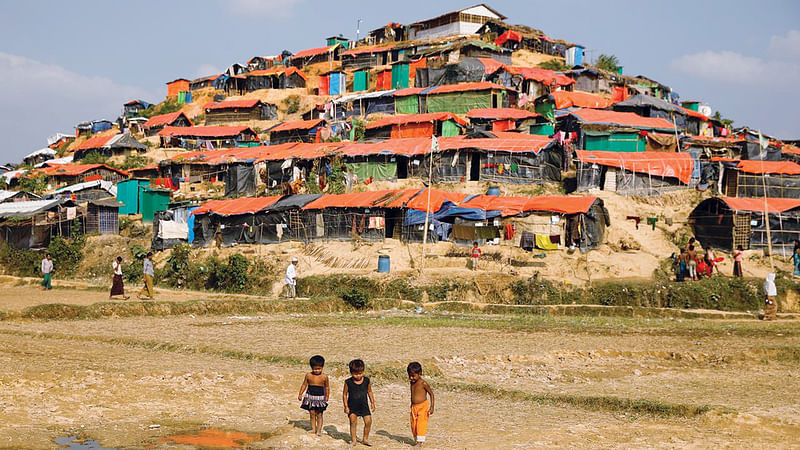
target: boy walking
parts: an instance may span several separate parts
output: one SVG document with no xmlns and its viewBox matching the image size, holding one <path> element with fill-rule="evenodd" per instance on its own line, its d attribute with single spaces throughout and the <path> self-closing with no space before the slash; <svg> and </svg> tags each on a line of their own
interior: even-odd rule
<svg viewBox="0 0 800 450">
<path fill-rule="evenodd" d="M 421 378 L 422 374 L 422 365 L 417 362 L 413 362 L 408 365 L 407 370 L 410 382 L 411 400 L 411 409 L 410 416 L 412 433 L 417 447 L 422 447 L 426 439 L 429 416 L 434 413 L 434 395 L 430 387 L 426 381 Z M 428 399 L 429 395 L 430 401 Z"/>
<path fill-rule="evenodd" d="M 145 294 L 148 300 L 154 300 L 154 294 L 153 283 L 154 275 L 153 254 L 152 252 L 148 252 L 146 257 L 143 262 L 143 279 L 144 285 L 141 291 L 137 297 L 142 300 Z"/>
</svg>

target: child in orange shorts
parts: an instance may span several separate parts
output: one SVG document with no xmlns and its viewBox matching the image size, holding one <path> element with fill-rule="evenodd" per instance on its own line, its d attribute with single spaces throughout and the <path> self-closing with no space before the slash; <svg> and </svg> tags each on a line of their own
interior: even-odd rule
<svg viewBox="0 0 800 450">
<path fill-rule="evenodd" d="M 426 381 L 421 378 L 422 372 L 422 367 L 420 363 L 416 362 L 411 362 L 406 369 L 409 377 L 411 394 L 411 409 L 410 416 L 412 433 L 418 447 L 422 447 L 426 439 L 429 416 L 434 413 L 434 395 L 430 387 Z M 430 401 L 427 400 L 429 395 Z"/>
</svg>

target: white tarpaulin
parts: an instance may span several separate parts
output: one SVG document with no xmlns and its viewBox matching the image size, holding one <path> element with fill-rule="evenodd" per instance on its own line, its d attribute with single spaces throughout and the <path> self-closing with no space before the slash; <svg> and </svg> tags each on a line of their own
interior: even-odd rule
<svg viewBox="0 0 800 450">
<path fill-rule="evenodd" d="M 172 221 L 166 221 L 162 220 L 158 222 L 159 229 L 158 234 L 158 238 L 166 240 L 167 239 L 180 239 L 185 241 L 188 240 L 188 224 L 184 222 L 183 223 Z"/>
</svg>

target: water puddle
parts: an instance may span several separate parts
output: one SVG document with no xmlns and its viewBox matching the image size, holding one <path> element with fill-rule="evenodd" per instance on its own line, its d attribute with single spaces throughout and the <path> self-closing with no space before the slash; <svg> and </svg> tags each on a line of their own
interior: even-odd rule
<svg viewBox="0 0 800 450">
<path fill-rule="evenodd" d="M 166 442 L 178 444 L 184 444 L 205 447 L 239 448 L 248 443 L 262 440 L 261 434 L 251 434 L 235 431 L 226 431 L 214 429 L 208 429 L 193 433 L 169 436 L 159 439 L 159 442 Z"/>
<path fill-rule="evenodd" d="M 55 442 L 59 447 L 61 449 L 84 450 L 116 450 L 111 448 L 102 447 L 97 440 L 87 439 L 81 439 L 76 436 L 70 436 L 64 437 L 55 438 Z"/>
</svg>

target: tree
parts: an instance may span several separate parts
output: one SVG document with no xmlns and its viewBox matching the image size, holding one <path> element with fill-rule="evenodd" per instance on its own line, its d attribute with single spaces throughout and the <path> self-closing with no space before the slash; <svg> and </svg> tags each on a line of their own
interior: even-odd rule
<svg viewBox="0 0 800 450">
<path fill-rule="evenodd" d="M 600 54 L 597 59 L 595 64 L 598 68 L 609 71 L 616 72 L 620 69 L 619 61 L 617 57 L 614 55 Z"/>
<path fill-rule="evenodd" d="M 558 59 L 552 59 L 538 64 L 537 67 L 539 68 L 556 71 L 562 71 L 569 70 L 569 68 L 562 60 Z"/>
<path fill-rule="evenodd" d="M 724 126 L 729 127 L 735 122 L 731 119 L 723 118 L 720 112 L 716 110 L 712 116 L 712 119 L 721 122 Z"/>
</svg>

